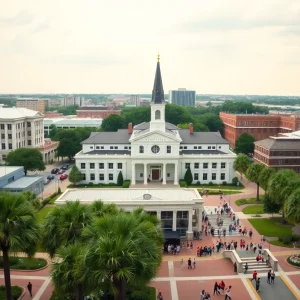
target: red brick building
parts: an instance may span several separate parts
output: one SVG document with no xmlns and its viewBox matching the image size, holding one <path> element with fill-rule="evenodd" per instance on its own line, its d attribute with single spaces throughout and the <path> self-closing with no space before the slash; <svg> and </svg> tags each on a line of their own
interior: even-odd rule
<svg viewBox="0 0 300 300">
<path fill-rule="evenodd" d="M 77 116 L 79 118 L 100 118 L 104 119 L 110 115 L 113 114 L 120 114 L 121 112 L 121 110 L 115 107 L 92 106 L 85 106 L 81 107 L 76 110 Z"/>
<path fill-rule="evenodd" d="M 300 116 L 292 116 L 272 115 L 250 114 L 232 114 L 228 113 L 220 112 L 220 117 L 224 124 L 224 138 L 230 142 L 231 147 L 234 147 L 237 139 L 242 133 L 247 133 L 253 136 L 257 140 L 261 140 L 269 137 L 270 136 L 277 136 L 281 133 L 286 133 L 294 131 L 300 129 Z"/>
<path fill-rule="evenodd" d="M 255 142 L 254 159 L 255 163 L 260 163 L 272 168 L 281 169 L 285 168 L 292 169 L 296 172 L 300 173 L 300 138 L 280 137 L 271 137 L 266 139 Z"/>
</svg>

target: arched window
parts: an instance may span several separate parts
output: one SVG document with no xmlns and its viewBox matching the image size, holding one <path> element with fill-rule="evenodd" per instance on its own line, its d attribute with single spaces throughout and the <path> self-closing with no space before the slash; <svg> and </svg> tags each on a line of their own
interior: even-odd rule
<svg viewBox="0 0 300 300">
<path fill-rule="evenodd" d="M 155 120 L 160 120 L 161 116 L 161 114 L 160 110 L 156 110 L 155 113 Z"/>
<path fill-rule="evenodd" d="M 144 153 L 144 146 L 140 146 L 139 149 L 139 153 Z"/>
</svg>

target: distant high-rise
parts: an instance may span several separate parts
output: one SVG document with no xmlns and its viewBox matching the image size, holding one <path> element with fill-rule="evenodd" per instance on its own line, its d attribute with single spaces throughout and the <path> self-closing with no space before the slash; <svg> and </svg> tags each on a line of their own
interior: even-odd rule
<svg viewBox="0 0 300 300">
<path fill-rule="evenodd" d="M 133 94 L 130 96 L 130 98 L 129 102 L 137 107 L 140 106 L 140 101 L 141 103 L 140 97 L 139 95 Z"/>
<path fill-rule="evenodd" d="M 195 91 L 187 90 L 184 88 L 180 88 L 177 90 L 173 90 L 169 91 L 169 103 L 184 106 L 195 106 L 196 93 Z"/>
<path fill-rule="evenodd" d="M 78 96 L 68 95 L 64 97 L 63 102 L 63 106 L 67 107 L 68 106 L 78 105 L 80 108 L 80 106 L 84 106 L 85 102 L 85 101 L 84 97 Z"/>
</svg>

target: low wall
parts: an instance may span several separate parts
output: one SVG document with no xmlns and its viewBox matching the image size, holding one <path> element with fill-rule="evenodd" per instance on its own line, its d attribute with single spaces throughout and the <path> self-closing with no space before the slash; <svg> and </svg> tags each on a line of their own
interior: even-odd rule
<svg viewBox="0 0 300 300">
<path fill-rule="evenodd" d="M 269 254 L 270 260 L 270 261 L 272 268 L 274 271 L 278 271 L 278 261 L 273 255 L 270 251 L 269 249 L 263 249 L 262 254 L 263 252 L 263 254 L 265 261 L 267 257 Z"/>
<path fill-rule="evenodd" d="M 223 252 L 223 257 L 231 259 L 231 260 L 234 265 L 235 261 L 237 265 L 237 272 L 239 273 L 243 273 L 243 268 L 242 261 L 239 256 L 235 250 L 226 250 L 224 251 Z"/>
</svg>

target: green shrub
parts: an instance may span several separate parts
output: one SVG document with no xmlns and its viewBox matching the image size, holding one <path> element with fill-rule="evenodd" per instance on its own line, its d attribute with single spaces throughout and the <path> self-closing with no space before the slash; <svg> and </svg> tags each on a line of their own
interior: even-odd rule
<svg viewBox="0 0 300 300">
<path fill-rule="evenodd" d="M 44 267 L 47 265 L 47 261 L 44 259 L 38 258 L 18 257 L 14 257 L 10 256 L 9 259 L 9 265 L 11 269 L 22 270 L 36 270 Z M 0 268 L 3 268 L 3 258 L 4 257 L 0 256 Z"/>
<path fill-rule="evenodd" d="M 234 185 L 238 185 L 237 184 L 239 181 L 237 177 L 234 177 L 232 180 L 232 184 Z"/>
<path fill-rule="evenodd" d="M 95 184 L 93 182 L 89 182 L 88 185 L 89 186 L 93 186 Z"/>
<path fill-rule="evenodd" d="M 190 167 L 188 167 L 184 176 L 184 181 L 188 184 L 186 185 L 191 185 L 193 181 L 193 177 Z"/>
<path fill-rule="evenodd" d="M 224 180 L 222 183 L 223 186 L 226 186 L 227 184 L 226 180 L 225 182 Z"/>
<path fill-rule="evenodd" d="M 120 186 L 122 186 L 124 182 L 123 176 L 121 170 L 118 175 L 117 181 L 117 185 Z"/>
<path fill-rule="evenodd" d="M 288 263 L 290 263 L 290 264 L 295 266 L 300 267 L 300 263 L 292 261 L 291 258 L 291 256 L 287 258 Z"/>
<path fill-rule="evenodd" d="M 56 193 L 61 194 L 61 189 L 62 188 L 58 187 L 58 192 Z"/>
<path fill-rule="evenodd" d="M 199 186 L 201 184 L 200 181 L 197 181 L 196 185 Z"/>
<path fill-rule="evenodd" d="M 123 188 L 129 188 L 131 183 L 130 180 L 125 180 L 123 183 Z"/>
<path fill-rule="evenodd" d="M 209 182 L 208 185 L 213 185 L 213 182 Z"/>
<path fill-rule="evenodd" d="M 180 187 L 187 187 L 188 186 L 186 181 L 182 180 L 180 180 L 179 183 Z"/>
<path fill-rule="evenodd" d="M 278 240 L 286 245 L 293 243 L 291 242 L 296 242 L 300 240 L 300 236 L 295 234 L 289 234 L 287 235 L 283 235 L 278 237 Z"/>
</svg>

